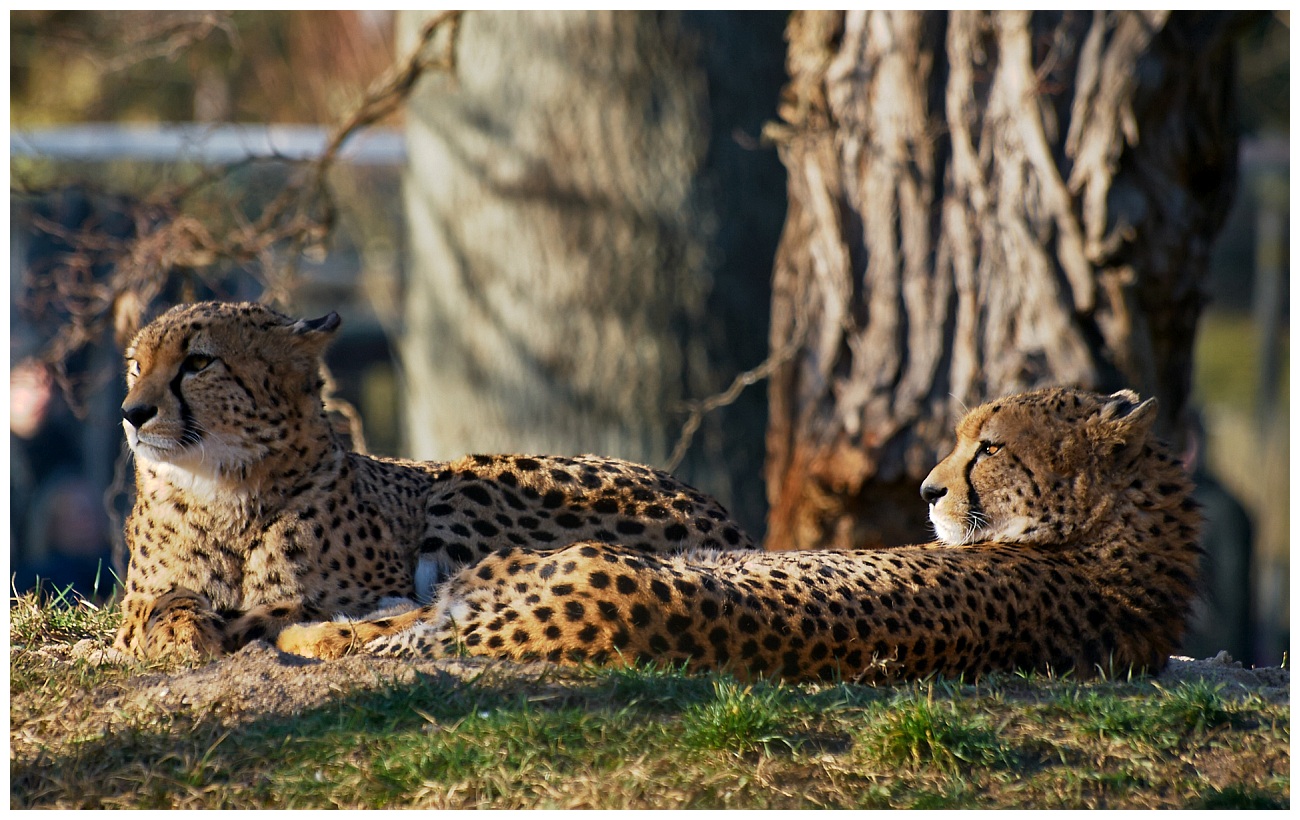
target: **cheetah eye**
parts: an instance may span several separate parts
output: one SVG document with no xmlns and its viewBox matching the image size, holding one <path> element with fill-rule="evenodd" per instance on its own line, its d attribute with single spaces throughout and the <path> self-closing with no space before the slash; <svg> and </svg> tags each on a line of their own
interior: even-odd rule
<svg viewBox="0 0 1300 820">
<path fill-rule="evenodd" d="M 1003 449 L 1003 445 L 989 442 L 982 442 L 977 454 L 980 456 L 992 456 L 997 454 Z"/>
<path fill-rule="evenodd" d="M 138 378 L 141 372 L 141 370 L 139 362 L 133 359 L 127 360 L 127 375 L 131 378 Z"/>
<path fill-rule="evenodd" d="M 185 358 L 181 365 L 180 370 L 181 374 L 197 373 L 205 369 L 216 360 L 212 357 L 199 354 L 191 354 Z"/>
</svg>

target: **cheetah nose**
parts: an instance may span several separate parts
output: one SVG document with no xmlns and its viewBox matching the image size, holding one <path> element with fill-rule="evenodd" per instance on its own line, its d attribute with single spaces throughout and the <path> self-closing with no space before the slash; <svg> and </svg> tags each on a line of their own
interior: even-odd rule
<svg viewBox="0 0 1300 820">
<path fill-rule="evenodd" d="M 921 487 L 920 493 L 924 501 L 928 504 L 933 504 L 943 497 L 947 492 L 947 488 L 926 484 Z"/>
<path fill-rule="evenodd" d="M 152 405 L 135 405 L 130 407 L 124 406 L 122 409 L 124 419 L 134 427 L 138 429 L 157 414 L 158 408 Z"/>
</svg>

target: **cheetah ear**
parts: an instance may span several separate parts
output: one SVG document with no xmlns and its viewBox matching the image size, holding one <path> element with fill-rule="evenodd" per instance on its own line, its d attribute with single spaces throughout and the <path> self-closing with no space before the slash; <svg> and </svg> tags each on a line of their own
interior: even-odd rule
<svg viewBox="0 0 1300 820">
<path fill-rule="evenodd" d="M 1097 439 L 1099 443 L 1110 445 L 1117 451 L 1139 450 L 1147 441 L 1158 415 L 1158 401 L 1153 398 L 1144 401 L 1132 390 L 1122 390 L 1110 395 L 1096 417 Z"/>
<path fill-rule="evenodd" d="M 313 338 L 328 338 L 336 331 L 341 324 L 341 320 L 337 312 L 332 311 L 325 316 L 312 320 L 303 319 L 296 322 L 289 329 L 295 336 Z"/>
<path fill-rule="evenodd" d="M 1107 397 L 1105 403 L 1099 413 L 1099 418 L 1104 420 L 1120 418 L 1128 415 L 1144 405 L 1137 393 L 1131 390 L 1124 389 L 1116 392 Z M 1151 400 L 1146 405 L 1155 401 Z"/>
</svg>

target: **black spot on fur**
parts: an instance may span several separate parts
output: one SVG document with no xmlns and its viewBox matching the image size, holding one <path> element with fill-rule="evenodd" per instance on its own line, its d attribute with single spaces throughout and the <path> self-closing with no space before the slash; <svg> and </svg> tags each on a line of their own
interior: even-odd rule
<svg viewBox="0 0 1300 820">
<path fill-rule="evenodd" d="M 669 587 L 661 581 L 656 579 L 651 581 L 650 587 L 653 594 L 662 602 L 667 603 L 671 601 L 671 591 Z"/>
</svg>

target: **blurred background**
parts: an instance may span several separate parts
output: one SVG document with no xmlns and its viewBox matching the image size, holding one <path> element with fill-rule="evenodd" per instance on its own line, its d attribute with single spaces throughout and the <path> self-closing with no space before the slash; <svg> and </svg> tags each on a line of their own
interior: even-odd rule
<svg viewBox="0 0 1300 820">
<path fill-rule="evenodd" d="M 723 500 L 759 536 L 766 512 L 762 476 L 766 402 L 761 385 L 704 417 L 683 456 L 677 446 L 693 400 L 716 394 L 767 355 L 772 262 L 785 213 L 785 177 L 775 149 L 760 140 L 786 76 L 783 13 L 701 13 L 657 17 L 649 30 L 593 19 L 638 59 L 621 62 L 581 51 L 547 26 L 502 69 L 435 79 L 410 108 L 398 105 L 348 142 L 327 177 L 334 198 L 329 239 L 288 232 L 264 246 L 242 245 L 214 262 L 201 236 L 259 223 L 376 81 L 414 47 L 427 16 L 374 12 L 13 12 L 11 19 L 11 577 L 19 593 L 36 585 L 103 596 L 108 590 L 132 483 L 120 428 L 122 327 L 149 303 L 286 294 L 299 316 L 339 311 L 345 323 L 328 361 L 341 395 L 358 410 L 370 453 L 441 459 L 476 450 L 560 450 L 576 435 L 596 450 L 670 467 Z M 1207 583 L 1187 652 L 1204 657 L 1224 648 L 1247 663 L 1279 663 L 1289 644 L 1289 412 L 1289 14 L 1264 15 L 1239 32 L 1235 84 L 1241 127 L 1238 190 L 1215 249 L 1195 346 L 1193 393 L 1197 421 L 1187 448 L 1207 513 Z M 573 281 L 552 282 L 521 253 L 472 259 L 482 278 L 469 285 L 456 277 L 466 252 L 412 180 L 452 191 L 450 208 L 481 231 L 555 232 L 556 208 L 490 213 L 473 205 L 480 186 L 599 200 L 607 183 L 634 205 L 627 214 L 581 213 L 583 229 L 614 238 L 607 260 L 570 259 Z M 568 318 L 555 339 L 463 338 L 440 311 L 475 316 L 493 310 L 505 323 L 529 309 L 514 297 L 527 287 L 544 291 L 550 308 Z M 498 383 L 538 413 L 577 414 L 578 428 L 549 439 L 476 434 L 443 405 L 472 405 L 470 418 L 510 421 L 511 399 L 481 395 Z M 610 96 L 602 120 L 588 123 L 554 104 L 512 97 L 511 74 L 547 75 L 565 53 L 577 77 L 556 74 L 557 86 Z M 539 169 L 526 147 L 566 129 L 590 129 L 609 151 L 572 157 L 563 169 Z M 533 114 L 535 133 L 495 119 L 476 93 Z M 494 37 L 512 43 L 509 22 L 465 31 L 464 61 Z M 590 374 L 558 398 L 534 375 L 572 371 L 579 363 Z M 121 301 L 115 276 L 165 268 L 174 273 L 152 291 L 142 277 Z M 630 99 L 645 74 L 687 78 L 645 99 Z M 457 137 L 451 116 L 470 119 L 493 138 L 482 145 Z M 479 151 L 503 165 L 472 179 L 457 175 L 480 160 Z M 665 334 L 637 322 L 647 305 L 664 316 Z M 626 170 L 623 150 L 654 159 L 650 171 Z M 123 249 L 143 236 L 153 243 L 122 264 Z M 604 178 L 584 178 L 583 166 L 608 164 Z M 609 297 L 597 308 L 581 297 L 594 289 Z M 421 169 L 407 169 L 413 151 L 425 161 Z M 441 162 L 447 144 L 463 153 Z M 415 328 L 436 330 L 412 343 Z M 558 252 L 539 241 L 535 255 Z"/>
</svg>

